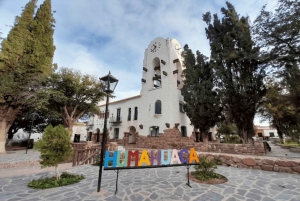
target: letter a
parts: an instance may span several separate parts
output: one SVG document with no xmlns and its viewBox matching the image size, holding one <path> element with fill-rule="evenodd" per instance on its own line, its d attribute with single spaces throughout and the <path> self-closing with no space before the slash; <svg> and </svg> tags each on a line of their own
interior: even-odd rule
<svg viewBox="0 0 300 201">
<path fill-rule="evenodd" d="M 193 163 L 194 159 L 197 163 L 199 163 L 199 159 L 196 152 L 194 148 L 191 148 L 190 150 L 189 163 Z"/>
<path fill-rule="evenodd" d="M 146 150 L 143 150 L 139 161 L 138 166 L 142 166 L 144 164 L 142 163 L 146 163 L 149 167 L 150 165 L 150 163 L 148 153 Z"/>
</svg>

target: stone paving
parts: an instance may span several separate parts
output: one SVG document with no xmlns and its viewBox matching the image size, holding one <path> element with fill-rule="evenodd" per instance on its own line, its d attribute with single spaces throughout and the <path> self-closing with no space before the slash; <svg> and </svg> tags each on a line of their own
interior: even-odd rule
<svg viewBox="0 0 300 201">
<path fill-rule="evenodd" d="M 300 201 L 300 175 L 245 169 L 241 169 L 230 167 L 219 166 L 217 170 L 219 173 L 227 177 L 229 181 L 223 184 L 215 185 L 200 184 L 190 181 L 192 188 L 187 187 L 185 177 L 186 171 L 186 167 L 177 167 L 148 169 L 122 170 L 119 174 L 118 194 L 114 195 L 116 174 L 114 171 L 103 171 L 103 179 L 100 193 L 96 193 L 99 170 L 97 166 L 84 165 L 67 170 L 72 173 L 83 174 L 86 178 L 79 183 L 63 187 L 41 190 L 37 190 L 27 187 L 27 183 L 31 180 L 47 176 L 54 176 L 54 172 L 50 172 L 24 175 L 15 177 L 5 178 L 0 180 L 0 200 L 3 201 L 31 200 L 29 201 L 48 200 L 71 201 L 90 201 L 95 200 L 118 201 L 124 200 L 143 201 L 157 200 L 158 201 L 175 200 L 224 201 L 233 201 L 237 200 L 248 201 L 266 201 L 279 200 Z"/>
<path fill-rule="evenodd" d="M 26 152 L 26 150 L 8 151 L 7 150 L 7 154 L 0 154 L 0 163 L 9 162 L 14 162 L 31 161 L 38 161 L 40 156 L 40 153 L 37 151 L 32 150 L 34 149 L 28 149 L 27 154 L 25 154 Z"/>
<path fill-rule="evenodd" d="M 271 147 L 271 152 L 267 152 L 267 155 L 265 156 L 272 157 L 291 158 L 290 159 L 296 158 L 300 158 L 300 153 L 295 153 L 291 152 L 287 149 L 284 149 L 277 145 L 275 145 L 269 142 L 269 144 Z"/>
</svg>

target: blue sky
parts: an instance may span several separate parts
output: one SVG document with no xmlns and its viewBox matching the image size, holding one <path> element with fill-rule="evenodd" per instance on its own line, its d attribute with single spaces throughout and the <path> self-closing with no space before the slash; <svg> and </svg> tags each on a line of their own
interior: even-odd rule
<svg viewBox="0 0 300 201">
<path fill-rule="evenodd" d="M 210 50 L 205 33 L 205 24 L 202 20 L 202 15 L 208 11 L 212 13 L 220 13 L 221 7 L 226 7 L 225 0 L 149 0 L 147 1 L 135 0 L 52 0 L 52 8 L 55 12 L 54 17 L 56 21 L 55 27 L 54 40 L 56 48 L 54 61 L 60 67 L 69 67 L 77 69 L 83 73 L 87 73 L 99 77 L 106 75 L 110 69 L 113 76 L 119 79 L 119 83 L 115 91 L 116 98 L 121 99 L 139 94 L 141 87 L 142 68 L 144 52 L 150 42 L 157 37 L 171 38 L 175 38 L 183 45 L 188 44 L 194 51 L 199 50 L 204 54 L 209 56 Z M 0 30 L 2 33 L 2 37 L 6 37 L 11 25 L 13 25 L 15 16 L 20 15 L 23 7 L 29 0 L 0 0 Z M 253 22 L 264 4 L 268 4 L 268 8 L 274 9 L 276 5 L 276 0 L 236 0 L 230 1 L 235 7 L 239 15 L 248 16 Z M 38 5 L 44 1 L 39 0 Z M 223 17 L 219 14 L 219 18 Z"/>
</svg>

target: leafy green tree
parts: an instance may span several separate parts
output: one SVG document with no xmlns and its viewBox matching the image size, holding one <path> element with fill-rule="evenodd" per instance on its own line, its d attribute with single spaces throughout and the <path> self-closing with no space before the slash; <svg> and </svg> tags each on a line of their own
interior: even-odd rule
<svg viewBox="0 0 300 201">
<path fill-rule="evenodd" d="M 188 45 L 185 45 L 183 54 L 185 58 L 184 63 L 185 68 L 183 74 L 186 79 L 183 87 L 181 90 L 181 92 L 185 102 L 184 109 L 187 115 L 190 119 L 192 124 L 196 129 L 200 129 L 200 135 L 202 136 L 203 142 L 208 142 L 208 133 L 210 128 L 215 126 L 217 122 L 221 121 L 221 112 L 220 101 L 219 97 L 217 93 L 214 89 L 214 73 L 211 65 L 207 60 L 208 58 L 203 55 L 198 51 L 196 53 L 196 58 L 191 49 L 189 49 Z"/>
<path fill-rule="evenodd" d="M 265 75 L 264 67 L 259 60 L 259 48 L 257 48 L 251 38 L 250 29 L 247 17 L 240 17 L 231 3 L 226 2 L 227 8 L 222 8 L 221 11 L 223 15 L 223 19 L 219 19 L 217 14 L 213 14 L 213 20 L 209 11 L 203 16 L 203 20 L 207 23 L 206 33 L 211 49 L 210 63 L 216 72 L 217 81 L 216 88 L 221 97 L 221 101 L 224 110 L 228 112 L 234 123 L 238 128 L 239 132 L 239 136 L 243 139 L 243 143 L 249 143 L 253 141 L 251 139 L 254 134 L 254 127 L 253 122 L 256 111 L 262 102 L 262 97 L 266 94 L 266 89 L 263 82 Z"/>
<path fill-rule="evenodd" d="M 56 73 L 51 74 L 49 78 L 45 84 L 44 94 L 47 94 L 48 103 L 46 106 L 51 114 L 58 119 L 62 119 L 65 127 L 69 128 L 70 131 L 72 131 L 74 123 L 78 121 L 78 119 L 82 117 L 86 114 L 90 112 L 95 113 L 99 113 L 99 109 L 96 104 L 105 97 L 105 93 L 101 91 L 101 85 L 100 80 L 96 78 L 89 75 L 84 75 L 77 71 L 72 69 L 64 68 L 60 68 Z"/>
<path fill-rule="evenodd" d="M 273 11 L 267 11 L 265 5 L 262 9 L 259 15 L 254 22 L 253 28 L 254 38 L 258 45 L 262 47 L 262 59 L 265 60 L 267 65 L 272 66 L 271 72 L 273 72 L 276 77 L 273 81 L 285 88 L 285 99 L 288 99 L 289 104 L 292 104 L 298 116 L 300 116 L 300 68 L 299 70 L 300 62 L 300 49 L 299 45 L 300 41 L 300 2 L 297 0 L 278 0 L 277 8 Z"/>
<path fill-rule="evenodd" d="M 16 133 L 21 129 L 29 134 L 30 130 L 32 133 L 43 133 L 45 128 L 49 125 L 56 126 L 60 124 L 63 124 L 63 120 L 61 118 L 57 118 L 53 117 L 51 113 L 47 110 L 45 110 L 34 108 L 35 110 L 31 109 L 26 112 L 24 111 L 16 118 L 11 126 L 8 131 L 8 140 L 6 144 L 6 146 L 11 146 L 13 141 L 13 137 L 15 133 Z M 34 122 L 32 125 L 32 118 L 31 116 L 33 112 L 37 113 L 37 114 L 34 120 Z"/>
<path fill-rule="evenodd" d="M 267 120 L 270 122 L 271 126 L 277 129 L 278 135 L 280 137 L 282 144 L 283 142 L 283 133 L 288 134 L 291 129 L 291 128 L 295 128 L 295 126 L 299 125 L 299 118 L 295 109 L 289 98 L 288 94 L 284 93 L 285 90 L 277 83 L 273 83 L 272 85 L 269 85 L 266 96 L 264 100 L 264 102 L 259 111 L 262 118 Z"/>
<path fill-rule="evenodd" d="M 232 124 L 230 124 L 220 123 L 222 124 L 218 127 L 217 131 L 221 134 L 229 135 L 235 133 L 237 133 L 238 129 L 237 129 L 236 125 Z"/>
<path fill-rule="evenodd" d="M 278 68 L 283 67 L 287 64 L 291 64 L 295 62 L 299 65 L 300 59 L 300 51 L 299 47 L 300 35 L 300 2 L 297 0 L 278 0 L 278 5 L 275 11 L 267 11 L 265 5 L 262 9 L 259 15 L 254 22 L 253 29 L 255 40 L 263 49 L 262 53 L 264 53 L 265 59 L 272 62 L 272 65 L 278 67 Z"/>
<path fill-rule="evenodd" d="M 26 5 L 20 17 L 16 17 L 15 24 L 9 33 L 7 38 L 2 40 L 0 56 L 0 118 L 0 153 L 5 153 L 5 144 L 7 132 L 17 117 L 24 110 L 29 107 L 33 107 L 38 101 L 36 93 L 36 89 L 40 86 L 42 76 L 49 74 L 52 70 L 52 60 L 54 51 L 53 40 L 53 25 L 54 21 L 51 12 L 50 0 L 46 0 L 37 11 L 37 14 L 34 18 L 34 12 L 36 4 L 36 0 L 30 0 Z"/>
<path fill-rule="evenodd" d="M 58 167 L 58 163 L 59 164 L 64 162 L 72 156 L 73 150 L 70 142 L 70 130 L 66 129 L 61 125 L 54 127 L 53 128 L 50 124 L 45 130 L 44 134 L 42 135 L 42 139 L 35 143 L 34 148 L 35 149 L 41 152 L 41 158 L 40 165 L 41 163 L 43 169 L 43 167 L 55 167 L 56 175 L 56 179 L 60 178 Z"/>
</svg>

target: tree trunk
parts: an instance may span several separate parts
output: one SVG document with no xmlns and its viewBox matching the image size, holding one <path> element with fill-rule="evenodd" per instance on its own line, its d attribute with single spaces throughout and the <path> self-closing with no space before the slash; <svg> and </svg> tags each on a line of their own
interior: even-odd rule
<svg viewBox="0 0 300 201">
<path fill-rule="evenodd" d="M 6 144 L 7 147 L 12 147 L 13 139 L 8 139 L 8 140 Z"/>
<path fill-rule="evenodd" d="M 10 126 L 10 124 L 7 124 L 7 121 L 4 117 L 2 120 L 1 118 L 0 125 L 0 154 L 5 154 L 6 152 L 5 147 L 6 141 L 6 137 L 8 130 Z"/>
<path fill-rule="evenodd" d="M 206 132 L 200 131 L 200 136 L 202 136 L 202 139 L 204 143 L 208 143 L 208 133 Z"/>
<path fill-rule="evenodd" d="M 248 142 L 247 133 L 244 129 L 240 131 L 241 133 L 241 135 L 240 135 L 242 138 L 243 144 L 247 144 Z"/>
<path fill-rule="evenodd" d="M 59 170 L 58 169 L 58 165 L 56 165 L 55 168 L 56 175 L 56 179 L 59 180 L 60 178 Z"/>
<path fill-rule="evenodd" d="M 283 132 L 277 128 L 278 135 L 280 139 L 280 143 L 283 144 L 284 144 L 283 136 Z"/>
<path fill-rule="evenodd" d="M 74 123 L 71 119 L 69 122 L 68 120 L 68 129 L 70 130 L 70 134 L 72 137 Z"/>
<path fill-rule="evenodd" d="M 13 137 L 16 132 L 12 132 L 12 131 L 11 127 L 8 131 L 8 140 L 6 144 L 7 147 L 11 147 L 12 146 L 13 138 Z"/>
</svg>

